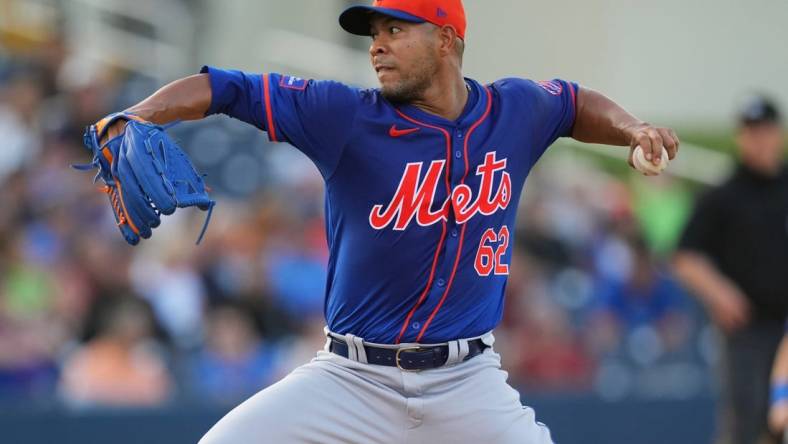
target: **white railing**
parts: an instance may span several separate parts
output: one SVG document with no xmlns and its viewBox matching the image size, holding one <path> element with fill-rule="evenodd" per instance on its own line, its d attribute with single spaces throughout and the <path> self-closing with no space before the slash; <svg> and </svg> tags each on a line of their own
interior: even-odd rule
<svg viewBox="0 0 788 444">
<path fill-rule="evenodd" d="M 160 81 L 169 80 L 191 70 L 191 57 L 194 52 L 195 21 L 190 10 L 182 0 L 64 0 L 65 23 L 70 46 L 77 56 L 151 76 Z"/>
<path fill-rule="evenodd" d="M 679 156 L 672 162 L 663 174 L 669 175 L 707 185 L 716 185 L 722 182 L 732 170 L 734 162 L 730 155 L 699 145 L 682 141 Z M 629 150 L 625 147 L 611 147 L 600 145 L 586 144 L 567 138 L 559 141 L 557 145 L 576 148 L 605 157 L 619 158 L 625 163 Z"/>
</svg>

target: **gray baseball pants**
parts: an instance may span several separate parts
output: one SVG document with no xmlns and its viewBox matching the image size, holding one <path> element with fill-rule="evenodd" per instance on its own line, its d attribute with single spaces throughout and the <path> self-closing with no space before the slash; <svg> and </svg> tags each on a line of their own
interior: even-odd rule
<svg viewBox="0 0 788 444">
<path fill-rule="evenodd" d="M 418 372 L 405 371 L 392 367 L 367 364 L 361 339 L 352 335 L 339 336 L 349 344 L 350 358 L 345 358 L 330 352 L 323 350 L 309 363 L 299 367 L 277 383 L 263 390 L 241 404 L 224 417 L 201 439 L 200 444 L 256 444 L 261 443 L 288 444 L 292 443 L 341 444 L 440 444 L 444 443 L 461 444 L 553 444 L 547 427 L 535 421 L 534 410 L 522 406 L 518 392 L 506 383 L 508 374 L 500 368 L 500 356 L 490 347 L 476 357 L 463 362 L 468 349 L 467 340 L 449 342 L 450 351 L 448 365 L 440 368 Z M 489 333 L 481 338 L 490 346 L 495 338 Z"/>
</svg>

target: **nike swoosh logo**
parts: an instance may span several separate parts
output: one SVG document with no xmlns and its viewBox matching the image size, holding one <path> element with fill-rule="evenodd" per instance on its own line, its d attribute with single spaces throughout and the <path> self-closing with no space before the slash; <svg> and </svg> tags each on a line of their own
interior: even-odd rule
<svg viewBox="0 0 788 444">
<path fill-rule="evenodd" d="M 396 128 L 396 124 L 391 127 L 389 131 L 389 135 L 394 138 L 403 136 L 417 132 L 420 128 L 398 129 Z"/>
</svg>

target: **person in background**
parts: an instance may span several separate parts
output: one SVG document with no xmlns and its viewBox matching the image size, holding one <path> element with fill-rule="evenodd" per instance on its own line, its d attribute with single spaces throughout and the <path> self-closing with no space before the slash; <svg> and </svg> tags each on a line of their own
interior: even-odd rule
<svg viewBox="0 0 788 444">
<path fill-rule="evenodd" d="M 120 296 L 110 306 L 99 321 L 97 336 L 73 353 L 64 363 L 59 390 L 65 402 L 75 407 L 94 407 L 98 406 L 121 407 L 152 407 L 161 405 L 168 400 L 173 390 L 173 382 L 164 360 L 153 345 L 153 318 L 150 308 L 140 299 L 129 296 Z"/>
<path fill-rule="evenodd" d="M 788 314 L 788 268 L 788 172 L 784 163 L 784 137 L 780 113 L 776 105 L 767 98 L 758 96 L 751 99 L 741 111 L 736 139 L 739 150 L 739 162 L 732 177 L 700 198 L 680 241 L 674 260 L 675 269 L 680 279 L 701 301 L 713 321 L 724 334 L 726 382 L 725 400 L 732 444 L 754 444 L 767 432 L 768 382 L 774 356 L 783 333 L 783 324 Z"/>
<path fill-rule="evenodd" d="M 629 334 L 638 329 L 646 328 L 655 333 L 659 339 L 660 349 L 672 351 L 686 344 L 689 338 L 691 324 L 683 298 L 684 292 L 659 266 L 642 236 L 633 234 L 626 240 L 633 257 L 629 275 L 621 282 L 608 278 L 600 278 L 595 291 L 597 301 L 591 315 L 589 333 L 589 338 L 602 350 L 610 350 L 620 346 L 619 342 Z M 612 339 L 613 343 L 604 344 Z"/>
<path fill-rule="evenodd" d="M 204 349 L 200 351 L 191 369 L 193 389 L 203 398 L 222 403 L 233 404 L 255 393 L 272 382 L 278 375 L 279 355 L 274 345 L 263 340 L 257 332 L 252 313 L 239 304 L 226 303 L 213 309 L 208 315 L 207 335 Z"/>
</svg>

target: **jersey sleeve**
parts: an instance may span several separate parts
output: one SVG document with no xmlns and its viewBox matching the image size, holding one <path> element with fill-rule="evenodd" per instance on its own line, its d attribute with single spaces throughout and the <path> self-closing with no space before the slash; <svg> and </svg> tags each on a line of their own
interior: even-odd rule
<svg viewBox="0 0 788 444">
<path fill-rule="evenodd" d="M 518 78 L 508 78 L 496 82 L 499 89 L 506 100 L 512 100 L 515 104 L 517 113 L 522 116 L 522 124 L 526 126 L 530 140 L 526 141 L 532 152 L 532 161 L 535 162 L 552 143 L 560 137 L 570 136 L 574 125 L 576 114 L 576 99 L 578 88 L 578 84 L 558 79 L 546 81 L 536 81 Z"/>
<path fill-rule="evenodd" d="M 254 74 L 205 66 L 200 72 L 209 73 L 213 99 L 206 115 L 221 113 L 253 125 L 267 132 L 270 140 L 276 142 L 288 142 L 306 154 L 317 166 L 324 177 L 329 177 L 338 164 L 345 146 L 350 137 L 361 98 L 359 90 L 334 81 L 307 80 L 273 73 Z"/>
</svg>

